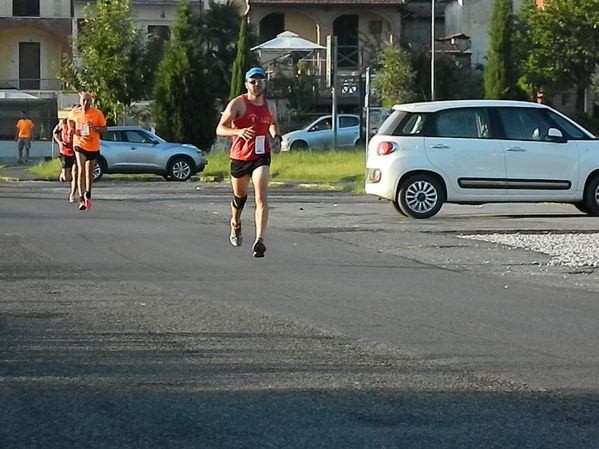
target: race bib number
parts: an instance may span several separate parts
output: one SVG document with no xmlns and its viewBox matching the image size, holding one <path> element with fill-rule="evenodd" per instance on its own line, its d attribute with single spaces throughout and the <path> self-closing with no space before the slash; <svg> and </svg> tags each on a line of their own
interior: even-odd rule
<svg viewBox="0 0 599 449">
<path fill-rule="evenodd" d="M 88 124 L 86 123 L 87 124 L 83 124 L 81 128 L 81 135 L 84 136 L 89 136 L 90 134 L 90 129 Z"/>
<path fill-rule="evenodd" d="M 257 136 L 255 140 L 255 153 L 258 154 L 264 154 L 265 152 L 265 136 Z"/>
</svg>

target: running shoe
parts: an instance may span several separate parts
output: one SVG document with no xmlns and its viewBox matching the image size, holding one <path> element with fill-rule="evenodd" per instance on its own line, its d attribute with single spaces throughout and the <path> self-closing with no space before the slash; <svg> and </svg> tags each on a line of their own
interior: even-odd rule
<svg viewBox="0 0 599 449">
<path fill-rule="evenodd" d="M 242 245 L 242 236 L 241 225 L 239 224 L 238 226 L 234 226 L 232 222 L 231 223 L 231 230 L 229 240 L 232 246 L 238 247 Z"/>
<path fill-rule="evenodd" d="M 58 178 L 59 182 L 65 182 L 65 180 L 62 175 L 61 173 Z"/>
<path fill-rule="evenodd" d="M 264 244 L 262 239 L 260 237 L 254 244 L 252 250 L 253 248 L 253 255 L 254 257 L 259 258 L 264 257 L 264 253 L 266 252 L 266 248 Z"/>
<path fill-rule="evenodd" d="M 71 203 L 75 203 L 76 201 L 76 195 L 74 194 L 70 194 L 68 198 L 68 202 Z"/>
<path fill-rule="evenodd" d="M 85 192 L 84 196 L 86 208 L 86 210 L 90 211 L 92 206 L 91 197 L 91 192 Z"/>
<path fill-rule="evenodd" d="M 86 210 L 86 200 L 82 199 L 79 202 L 79 210 L 84 211 Z"/>
</svg>

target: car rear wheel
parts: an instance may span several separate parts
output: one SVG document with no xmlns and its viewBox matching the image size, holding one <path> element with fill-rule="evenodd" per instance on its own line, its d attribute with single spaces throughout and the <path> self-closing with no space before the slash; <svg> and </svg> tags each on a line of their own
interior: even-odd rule
<svg viewBox="0 0 599 449">
<path fill-rule="evenodd" d="M 308 149 L 308 146 L 306 142 L 304 141 L 298 140 L 300 141 L 296 141 L 291 144 L 290 149 L 291 151 L 306 150 Z"/>
<path fill-rule="evenodd" d="M 191 178 L 193 170 L 192 164 L 188 158 L 182 157 L 176 157 L 170 162 L 167 175 L 169 179 L 180 182 L 189 180 Z"/>
<path fill-rule="evenodd" d="M 419 174 L 410 177 L 401 185 L 399 189 L 395 206 L 405 215 L 409 217 L 420 219 L 432 217 L 440 211 L 445 199 L 445 193 L 439 181 L 430 175 L 423 174 Z"/>
<path fill-rule="evenodd" d="M 595 176 L 587 185 L 585 189 L 583 203 L 587 213 L 595 216 L 599 215 L 599 176 Z M 580 210 L 585 211 L 579 208 Z"/>
<path fill-rule="evenodd" d="M 100 180 L 105 172 L 106 172 L 107 164 L 104 158 L 100 156 L 96 161 L 96 162 L 92 171 L 93 181 L 95 181 Z"/>
</svg>

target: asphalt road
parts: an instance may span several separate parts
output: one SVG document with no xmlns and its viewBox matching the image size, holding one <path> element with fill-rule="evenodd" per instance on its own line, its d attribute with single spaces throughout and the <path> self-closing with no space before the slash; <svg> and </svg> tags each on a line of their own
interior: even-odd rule
<svg viewBox="0 0 599 449">
<path fill-rule="evenodd" d="M 0 448 L 596 448 L 599 437 L 598 279 L 595 271 L 546 266 L 548 256 L 459 238 L 460 233 L 487 232 L 597 231 L 599 222 L 565 205 L 524 205 L 446 206 L 434 220 L 416 221 L 401 218 L 387 203 L 351 194 L 301 191 L 289 187 L 273 188 L 266 257 L 262 260 L 251 258 L 252 206 L 246 209 L 243 248 L 229 247 L 227 234 L 229 192 L 226 186 L 188 183 L 97 183 L 93 211 L 81 212 L 66 202 L 66 188 L 51 182 L 0 183 Z"/>
</svg>

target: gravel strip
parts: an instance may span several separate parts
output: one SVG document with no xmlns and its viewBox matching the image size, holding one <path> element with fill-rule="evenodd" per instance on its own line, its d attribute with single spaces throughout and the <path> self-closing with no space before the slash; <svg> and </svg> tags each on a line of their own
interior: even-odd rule
<svg viewBox="0 0 599 449">
<path fill-rule="evenodd" d="M 551 266 L 584 267 L 599 267 L 599 233 L 570 234 L 503 234 L 495 233 L 493 234 L 482 234 L 464 235 L 458 236 L 461 238 L 491 242 L 543 253 L 553 257 L 546 265 Z"/>
</svg>

